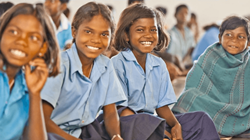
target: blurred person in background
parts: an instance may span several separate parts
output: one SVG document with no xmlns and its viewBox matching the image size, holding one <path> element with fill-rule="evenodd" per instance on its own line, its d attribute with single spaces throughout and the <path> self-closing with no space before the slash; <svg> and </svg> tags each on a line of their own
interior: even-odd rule
<svg viewBox="0 0 250 140">
<path fill-rule="evenodd" d="M 170 47 L 166 50 L 171 54 L 177 56 L 177 57 L 182 65 L 184 65 L 185 69 L 189 69 L 192 65 L 192 61 L 191 56 L 193 49 L 195 46 L 195 40 L 192 31 L 187 27 L 187 23 L 189 15 L 190 15 L 189 10 L 187 5 L 183 4 L 180 5 L 176 7 L 175 16 L 177 22 L 176 25 L 169 30 L 169 32 L 171 39 L 169 46 Z"/>
<path fill-rule="evenodd" d="M 71 47 L 73 37 L 72 36 L 71 29 L 71 25 L 69 21 L 65 15 L 62 13 L 67 9 L 67 5 L 69 1 L 70 0 L 45 0 L 44 5 L 45 8 L 48 13 L 52 19 L 54 23 L 56 30 L 57 37 L 59 45 L 61 50 L 65 50 Z"/>
<path fill-rule="evenodd" d="M 188 23 L 187 22 L 187 27 L 193 32 L 196 44 L 198 41 L 199 35 L 199 31 L 198 26 L 197 17 L 195 13 L 191 13 L 191 17 Z"/>
<path fill-rule="evenodd" d="M 221 22 L 216 22 L 218 23 L 213 23 L 209 25 L 204 26 L 203 28 L 205 31 L 204 35 L 202 37 L 199 41 L 192 54 L 192 57 L 193 61 L 198 60 L 199 57 L 207 48 L 208 47 L 214 43 L 219 41 L 218 34 L 219 36 L 219 27 Z"/>
</svg>

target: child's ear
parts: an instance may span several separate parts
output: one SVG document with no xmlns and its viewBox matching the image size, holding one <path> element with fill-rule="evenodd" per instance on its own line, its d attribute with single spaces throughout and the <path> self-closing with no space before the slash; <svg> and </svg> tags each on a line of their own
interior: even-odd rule
<svg viewBox="0 0 250 140">
<path fill-rule="evenodd" d="M 76 29 L 73 27 L 71 27 L 71 29 L 72 37 L 75 38 L 77 30 L 76 32 Z"/>
<path fill-rule="evenodd" d="M 128 34 L 126 32 L 125 34 L 125 39 L 128 43 L 129 39 Z"/>
<path fill-rule="evenodd" d="M 48 50 L 48 46 L 47 42 L 44 42 L 42 48 L 40 50 L 38 55 L 40 56 L 38 57 L 43 57 L 47 51 Z"/>
<path fill-rule="evenodd" d="M 221 35 L 219 33 L 218 38 L 219 38 L 219 42 L 221 45 Z"/>
</svg>

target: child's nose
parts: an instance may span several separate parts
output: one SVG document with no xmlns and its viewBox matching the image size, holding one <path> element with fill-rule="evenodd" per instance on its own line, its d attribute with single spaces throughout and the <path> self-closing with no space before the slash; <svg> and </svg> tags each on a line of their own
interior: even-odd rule
<svg viewBox="0 0 250 140">
<path fill-rule="evenodd" d="M 146 38 L 152 38 L 152 34 L 150 32 L 146 32 L 144 36 Z"/>
<path fill-rule="evenodd" d="M 28 39 L 26 34 L 22 34 L 17 38 L 16 43 L 23 46 L 27 46 Z"/>
<path fill-rule="evenodd" d="M 100 43 L 101 41 L 100 36 L 96 35 L 94 35 L 91 40 L 92 43 Z"/>
</svg>

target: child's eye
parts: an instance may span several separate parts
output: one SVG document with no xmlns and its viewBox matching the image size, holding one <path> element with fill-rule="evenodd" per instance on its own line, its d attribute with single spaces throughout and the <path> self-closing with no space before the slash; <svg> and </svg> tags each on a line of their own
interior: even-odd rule
<svg viewBox="0 0 250 140">
<path fill-rule="evenodd" d="M 34 41 L 38 41 L 38 37 L 33 35 L 29 37 L 32 39 L 30 40 Z"/>
<path fill-rule="evenodd" d="M 102 33 L 101 36 L 109 37 L 109 34 L 106 33 Z"/>
<path fill-rule="evenodd" d="M 229 33 L 228 33 L 225 35 L 230 37 L 233 36 Z"/>
<path fill-rule="evenodd" d="M 10 31 L 13 35 L 17 35 L 19 33 L 15 30 L 10 30 Z"/>
<path fill-rule="evenodd" d="M 142 32 L 144 30 L 142 29 L 136 29 L 136 31 Z"/>
<path fill-rule="evenodd" d="M 244 39 L 246 37 L 242 36 L 239 36 L 239 39 Z"/>
<path fill-rule="evenodd" d="M 157 29 L 151 29 L 151 31 L 156 32 L 157 32 Z"/>
<path fill-rule="evenodd" d="M 85 30 L 86 33 L 91 34 L 92 32 L 88 30 Z"/>
</svg>

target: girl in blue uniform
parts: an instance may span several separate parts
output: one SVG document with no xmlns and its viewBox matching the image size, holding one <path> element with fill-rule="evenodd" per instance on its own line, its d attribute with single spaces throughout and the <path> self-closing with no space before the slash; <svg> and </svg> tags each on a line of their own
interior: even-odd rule
<svg viewBox="0 0 250 140">
<path fill-rule="evenodd" d="M 59 71 L 59 57 L 58 59 L 59 48 L 57 44 L 53 29 L 48 16 L 47 16 L 42 6 L 28 4 L 22 3 L 24 4 L 18 4 L 10 9 L 1 17 L 0 30 L 0 109 L 0 138 L 6 140 L 23 138 L 24 139 L 29 139 L 44 140 L 48 138 L 46 134 L 44 121 L 42 111 L 42 104 L 40 93 L 48 76 L 56 76 Z M 49 138 L 60 138 L 58 137 L 50 137 L 53 135 L 49 135 Z"/>
<path fill-rule="evenodd" d="M 169 76 L 166 66 L 163 60 L 149 53 L 154 49 L 159 50 L 168 45 L 169 38 L 164 31 L 164 27 L 159 14 L 154 10 L 140 4 L 135 4 L 125 9 L 122 13 L 120 17 L 114 39 L 114 45 L 118 51 L 122 51 L 111 59 L 113 63 L 121 84 L 126 95 L 127 95 L 128 101 L 121 104 L 122 105 L 130 107 L 138 113 L 147 113 L 152 114 L 156 111 L 159 117 L 165 119 L 167 124 L 165 134 L 172 139 L 182 139 L 203 140 L 207 139 L 212 140 L 218 140 L 219 138 L 214 125 L 210 117 L 205 112 L 197 112 L 174 115 L 168 106 L 176 102 L 176 98 Z M 125 109 L 120 116 L 125 116 L 134 114 L 131 110 Z"/>
<path fill-rule="evenodd" d="M 72 23 L 73 47 L 62 53 L 61 73 L 57 77 L 48 79 L 42 93 L 43 105 L 47 131 L 55 133 L 67 139 L 102 140 L 120 140 L 123 138 L 129 140 L 136 140 L 137 137 L 133 134 L 139 135 L 144 131 L 139 131 L 135 125 L 129 125 L 131 131 L 127 131 L 130 129 L 120 129 L 120 123 L 115 104 L 118 104 L 125 101 L 126 97 L 124 93 L 114 70 L 113 65 L 109 58 L 101 54 L 109 45 L 112 39 L 114 28 L 114 22 L 110 11 L 107 6 L 94 2 L 90 2 L 79 8 L 74 17 Z M 101 109 L 103 109 L 103 122 L 100 122 L 95 119 Z M 128 124 L 127 121 L 132 119 L 130 118 L 124 120 L 124 125 Z M 149 137 L 152 133 L 141 135 Z M 132 117 L 134 121 L 136 121 L 136 117 Z M 124 133 L 121 134 L 122 130 Z"/>
</svg>

